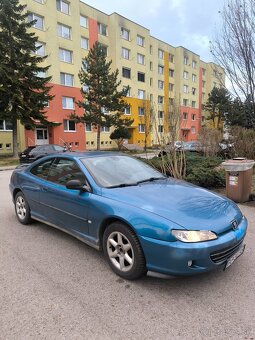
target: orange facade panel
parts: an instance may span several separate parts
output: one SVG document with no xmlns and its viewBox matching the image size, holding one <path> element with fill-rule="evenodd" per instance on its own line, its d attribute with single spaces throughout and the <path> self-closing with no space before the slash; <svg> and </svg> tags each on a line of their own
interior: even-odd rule
<svg viewBox="0 0 255 340">
<path fill-rule="evenodd" d="M 71 144 L 73 150 L 85 150 L 86 143 L 85 132 L 85 128 L 83 123 L 79 123 L 75 124 L 75 130 L 66 128 L 64 124 L 64 120 L 70 120 L 70 114 L 74 113 L 81 116 L 83 115 L 83 109 L 78 106 L 77 102 L 82 100 L 82 96 L 79 88 L 71 87 L 55 84 L 49 84 L 52 86 L 51 93 L 55 96 L 47 108 L 47 115 L 50 122 L 60 123 L 60 126 L 49 127 L 41 126 L 39 123 L 35 130 L 25 130 L 25 138 L 26 146 L 46 143 L 63 145 L 66 144 Z M 72 102 L 74 103 L 73 109 L 70 105 L 64 104 Z"/>
<path fill-rule="evenodd" d="M 91 18 L 89 18 L 89 46 L 91 49 L 97 40 L 98 42 L 98 26 L 97 21 Z"/>
</svg>

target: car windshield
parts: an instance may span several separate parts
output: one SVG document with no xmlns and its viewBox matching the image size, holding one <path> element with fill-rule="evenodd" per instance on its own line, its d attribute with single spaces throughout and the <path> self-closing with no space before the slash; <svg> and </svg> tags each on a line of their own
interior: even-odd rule
<svg viewBox="0 0 255 340">
<path fill-rule="evenodd" d="M 161 179 L 165 179 L 166 177 L 156 170 L 141 161 L 130 157 L 120 155 L 107 156 L 93 157 L 85 158 L 81 160 L 88 170 L 94 179 L 99 185 L 107 188 L 120 187 L 130 186 L 145 182 L 155 181 Z"/>
</svg>

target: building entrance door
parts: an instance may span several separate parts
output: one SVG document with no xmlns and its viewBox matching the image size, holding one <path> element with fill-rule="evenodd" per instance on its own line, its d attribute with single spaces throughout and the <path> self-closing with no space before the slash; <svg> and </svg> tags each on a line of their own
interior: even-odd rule
<svg viewBox="0 0 255 340">
<path fill-rule="evenodd" d="M 49 144 L 48 135 L 48 129 L 46 128 L 36 128 L 35 133 L 35 141 L 36 145 L 42 145 Z"/>
</svg>

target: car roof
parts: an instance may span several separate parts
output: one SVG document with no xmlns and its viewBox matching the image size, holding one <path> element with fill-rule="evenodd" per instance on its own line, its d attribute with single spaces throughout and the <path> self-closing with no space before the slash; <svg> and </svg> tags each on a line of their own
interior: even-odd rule
<svg viewBox="0 0 255 340">
<path fill-rule="evenodd" d="M 94 157 L 111 156 L 118 156 L 123 155 L 121 156 L 126 156 L 126 155 L 120 152 L 104 151 L 87 151 L 81 152 L 77 151 L 79 152 L 67 152 L 63 154 L 57 156 L 59 157 L 63 157 L 63 155 L 67 155 L 71 156 L 75 158 L 87 158 Z"/>
</svg>

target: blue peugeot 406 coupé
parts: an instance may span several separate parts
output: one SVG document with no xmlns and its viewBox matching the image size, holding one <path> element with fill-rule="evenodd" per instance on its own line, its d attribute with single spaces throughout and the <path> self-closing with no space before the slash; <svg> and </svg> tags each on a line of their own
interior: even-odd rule
<svg viewBox="0 0 255 340">
<path fill-rule="evenodd" d="M 235 203 L 221 196 L 182 181 L 168 178 L 139 160 L 118 153 L 102 152 L 88 152 L 84 153 L 75 153 L 57 154 L 45 157 L 29 165 L 14 171 L 9 184 L 18 220 L 25 225 L 34 219 L 48 224 L 71 234 L 97 249 L 102 249 L 113 271 L 120 276 L 127 279 L 135 279 L 146 273 L 148 270 L 172 275 L 189 275 L 209 271 L 220 267 L 227 268 L 243 251 L 245 246 L 243 241 L 247 230 L 247 221 Z"/>
</svg>

